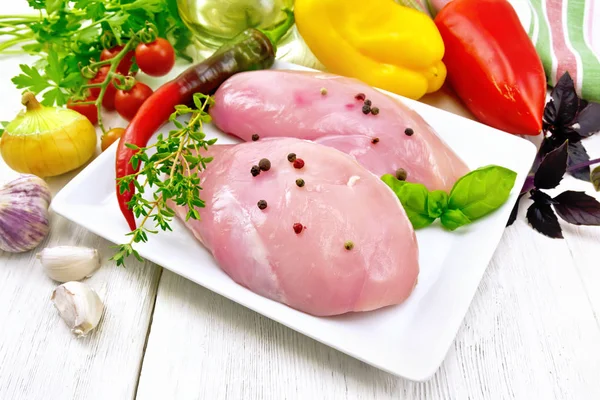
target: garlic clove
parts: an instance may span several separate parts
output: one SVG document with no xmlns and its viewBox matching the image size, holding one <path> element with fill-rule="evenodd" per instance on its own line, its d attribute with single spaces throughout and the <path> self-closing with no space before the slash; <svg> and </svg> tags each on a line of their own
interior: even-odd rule
<svg viewBox="0 0 600 400">
<path fill-rule="evenodd" d="M 74 334 L 78 337 L 84 337 L 97 326 L 102 316 L 104 309 L 104 305 L 96 292 L 89 286 L 81 282 L 71 281 L 58 286 L 54 291 L 51 298 L 61 317 Z"/>
<path fill-rule="evenodd" d="M 100 258 L 97 250 L 92 248 L 69 246 L 56 246 L 58 247 L 46 248 L 41 251 L 37 255 L 45 272 L 50 278 L 59 282 L 77 281 L 90 276 L 100 267 Z"/>
</svg>

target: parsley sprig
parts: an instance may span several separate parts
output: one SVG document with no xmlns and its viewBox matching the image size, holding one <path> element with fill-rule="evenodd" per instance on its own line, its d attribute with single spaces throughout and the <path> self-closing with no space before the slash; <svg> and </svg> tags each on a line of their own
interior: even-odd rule
<svg viewBox="0 0 600 400">
<path fill-rule="evenodd" d="M 132 38 L 133 34 L 145 28 L 149 23 L 155 26 L 159 37 L 167 38 L 173 45 L 178 56 L 192 61 L 185 51 L 193 36 L 178 14 L 177 0 L 28 0 L 29 5 L 38 13 L 29 15 L 0 15 L 0 38 L 5 39 L 0 45 L 0 54 L 23 52 L 40 58 L 32 65 L 20 65 L 22 73 L 12 79 L 18 89 L 26 89 L 40 95 L 45 106 L 63 106 L 74 95 L 78 94 L 79 89 L 88 79 L 81 74 L 81 68 L 90 65 L 99 59 L 101 51 L 106 47 L 117 45 L 126 45 Z"/>
<path fill-rule="evenodd" d="M 194 96 L 194 109 L 184 105 L 178 105 L 169 120 L 178 128 L 170 131 L 166 137 L 160 133 L 155 144 L 141 148 L 131 144 L 125 144 L 129 148 L 138 152 L 130 160 L 135 169 L 143 162 L 143 165 L 138 172 L 119 179 L 119 189 L 123 194 L 132 182 L 138 190 L 127 205 L 133 210 L 136 217 L 144 217 L 138 227 L 127 234 L 131 239 L 129 243 L 121 244 L 112 259 L 119 265 L 124 265 L 125 259 L 132 255 L 142 260 L 133 244 L 148 241 L 148 233 L 155 234 L 160 231 L 172 231 L 170 224 L 175 214 L 169 202 L 189 208 L 185 219 L 201 219 L 198 209 L 204 207 L 205 203 L 200 197 L 200 179 L 196 173 L 206 168 L 212 157 L 203 157 L 201 153 L 215 143 L 217 139 L 206 140 L 206 136 L 203 130 L 203 124 L 212 121 L 207 108 L 215 102 L 212 97 L 197 92 Z M 191 114 L 188 122 L 184 124 L 177 120 L 178 116 Z M 147 189 L 155 187 L 150 200 L 144 196 Z M 154 229 L 147 227 L 151 220 Z M 151 150 L 156 152 L 149 156 Z"/>
</svg>

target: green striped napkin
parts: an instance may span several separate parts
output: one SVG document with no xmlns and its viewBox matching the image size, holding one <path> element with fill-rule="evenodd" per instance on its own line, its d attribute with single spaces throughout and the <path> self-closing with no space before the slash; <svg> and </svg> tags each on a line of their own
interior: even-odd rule
<svg viewBox="0 0 600 400">
<path fill-rule="evenodd" d="M 552 87 L 557 81 L 567 70 L 576 84 L 579 96 L 592 101 L 600 101 L 600 0 L 508 0 L 513 6 L 523 26 L 532 40 L 543 63 L 548 82 Z M 453 0 L 396 0 L 397 3 L 423 11 L 433 17 L 443 6 Z"/>
</svg>

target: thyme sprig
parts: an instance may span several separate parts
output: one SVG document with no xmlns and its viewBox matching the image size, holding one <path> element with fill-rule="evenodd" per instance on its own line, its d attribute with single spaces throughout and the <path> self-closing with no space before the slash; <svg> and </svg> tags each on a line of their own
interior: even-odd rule
<svg viewBox="0 0 600 400">
<path fill-rule="evenodd" d="M 176 214 L 170 205 L 170 201 L 178 206 L 186 206 L 188 210 L 185 220 L 201 218 L 198 209 L 204 207 L 205 203 L 200 197 L 200 179 L 197 173 L 205 169 L 213 157 L 204 157 L 199 153 L 215 143 L 217 139 L 206 140 L 206 136 L 203 130 L 203 124 L 212 121 L 207 108 L 215 102 L 211 97 L 197 92 L 194 96 L 195 109 L 184 105 L 178 105 L 169 120 L 178 128 L 170 131 L 167 136 L 159 134 L 156 143 L 145 147 L 139 147 L 132 144 L 125 144 L 129 148 L 138 152 L 130 160 L 135 170 L 143 162 L 143 166 L 137 172 L 118 179 L 120 193 L 124 193 L 132 181 L 137 191 L 128 204 L 136 217 L 144 217 L 137 228 L 126 235 L 131 237 L 129 243 L 119 245 L 116 253 L 111 259 L 118 265 L 124 265 L 125 259 L 132 255 L 141 261 L 141 257 L 133 244 L 148 241 L 148 233 L 155 234 L 161 231 L 172 231 L 170 223 Z M 191 114 L 188 122 L 184 124 L 177 120 L 178 116 Z M 147 188 L 156 187 L 150 200 L 144 197 Z M 147 226 L 151 221 L 154 225 L 154 230 Z M 149 155 L 149 150 L 155 150 L 155 154 Z"/>
</svg>

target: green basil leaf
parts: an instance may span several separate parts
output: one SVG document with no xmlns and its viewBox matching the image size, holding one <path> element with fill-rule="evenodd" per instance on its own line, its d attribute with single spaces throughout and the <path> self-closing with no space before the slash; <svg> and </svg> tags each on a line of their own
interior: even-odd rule
<svg viewBox="0 0 600 400">
<path fill-rule="evenodd" d="M 422 228 L 431 224 L 436 219 L 429 216 L 427 203 L 429 193 L 426 187 L 421 184 L 411 183 L 404 181 L 400 181 L 390 174 L 385 174 L 381 179 L 392 189 L 399 199 L 414 229 Z"/>
<path fill-rule="evenodd" d="M 440 220 L 443 226 L 451 231 L 452 231 L 464 225 L 471 223 L 471 220 L 466 216 L 459 210 L 447 209 L 441 216 Z"/>
<path fill-rule="evenodd" d="M 600 166 L 598 166 L 591 171 L 590 175 L 590 179 L 593 184 L 596 191 L 600 191 Z"/>
<path fill-rule="evenodd" d="M 433 218 L 437 218 L 441 216 L 448 207 L 448 194 L 442 190 L 434 190 L 436 191 L 429 192 L 427 200 L 427 208 L 429 217 Z"/>
<path fill-rule="evenodd" d="M 472 171 L 459 179 L 455 184 L 450 194 L 448 204 L 449 209 L 456 210 L 460 210 L 465 217 L 472 221 L 484 217 L 497 209 L 506 202 L 514 185 L 517 175 L 514 171 L 503 167 L 491 165 L 490 166 L 482 167 Z"/>
</svg>

